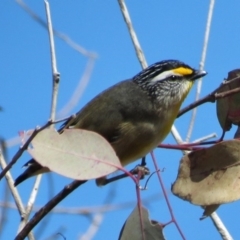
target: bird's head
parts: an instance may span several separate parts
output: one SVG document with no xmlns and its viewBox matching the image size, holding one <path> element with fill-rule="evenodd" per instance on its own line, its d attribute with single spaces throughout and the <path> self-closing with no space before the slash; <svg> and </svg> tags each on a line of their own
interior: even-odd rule
<svg viewBox="0 0 240 240">
<path fill-rule="evenodd" d="M 171 103 L 181 103 L 185 98 L 189 92 L 195 80 L 196 80 L 206 75 L 207 73 L 206 71 L 196 70 L 188 65 L 180 61 L 176 60 L 164 60 L 166 61 L 161 61 L 149 66 L 134 77 L 133 76 L 133 81 L 137 83 L 140 87 L 148 93 L 148 95 L 159 101 L 164 101 L 168 105 Z"/>
</svg>

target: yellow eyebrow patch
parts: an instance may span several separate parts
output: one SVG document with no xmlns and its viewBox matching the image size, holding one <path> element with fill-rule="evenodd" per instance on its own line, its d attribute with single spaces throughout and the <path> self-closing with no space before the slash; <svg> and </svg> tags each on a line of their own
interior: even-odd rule
<svg viewBox="0 0 240 240">
<path fill-rule="evenodd" d="M 174 71 L 172 72 L 182 75 L 189 75 L 193 73 L 193 70 L 188 68 L 180 67 L 172 70 Z"/>
</svg>

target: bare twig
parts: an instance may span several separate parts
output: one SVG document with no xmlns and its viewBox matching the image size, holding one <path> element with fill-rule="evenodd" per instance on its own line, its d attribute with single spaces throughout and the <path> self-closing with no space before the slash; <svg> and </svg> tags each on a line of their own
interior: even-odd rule
<svg viewBox="0 0 240 240">
<path fill-rule="evenodd" d="M 99 227 L 103 221 L 103 215 L 99 213 L 98 213 L 94 215 L 92 219 L 91 224 L 87 230 L 79 239 L 80 240 L 86 240 L 93 239 L 93 238 L 96 234 L 99 228 Z"/>
<path fill-rule="evenodd" d="M 17 145 L 21 143 L 21 139 L 20 136 L 16 136 L 14 137 L 13 137 L 9 139 L 8 138 L 5 142 L 7 148 L 9 148 Z"/>
<path fill-rule="evenodd" d="M 6 231 L 6 228 L 5 227 L 7 222 L 9 222 L 9 217 L 8 215 L 9 211 L 8 211 L 9 209 L 5 207 L 3 207 L 2 209 L 1 207 L 0 218 L 0 240 L 1 238 L 1 234 L 2 236 L 5 229 Z M 3 196 L 3 202 L 7 203 L 8 202 L 10 197 L 10 193 L 9 188 L 7 182 L 4 183 Z M 14 206 L 16 206 L 15 203 Z"/>
<path fill-rule="evenodd" d="M 2 236 L 5 228 L 5 226 L 8 221 L 8 208 L 3 207 L 2 209 L 1 207 L 0 220 L 0 240 L 1 238 L 1 234 Z M 6 204 L 9 200 L 10 194 L 10 190 L 9 190 L 7 182 L 6 183 L 5 181 L 3 189 L 4 187 L 2 194 L 3 192 L 3 202 L 6 202 Z M 3 159 L 7 159 L 7 155 L 6 146 L 4 139 L 0 138 L 0 154 L 4 155 L 3 156 Z"/>
<path fill-rule="evenodd" d="M 48 27 L 49 38 L 50 46 L 51 59 L 53 83 L 52 98 L 51 111 L 50 115 L 50 119 L 55 120 L 56 111 L 57 101 L 58 91 L 59 87 L 60 75 L 58 71 L 57 70 L 56 55 L 55 51 L 54 40 L 52 24 L 50 10 L 48 1 L 45 0 L 46 15 L 47 19 Z M 53 128 L 53 125 L 52 126 Z"/>
<path fill-rule="evenodd" d="M 41 175 L 38 175 L 36 178 L 32 191 L 30 195 L 26 209 L 26 213 L 24 217 L 25 217 L 26 221 L 26 223 L 28 219 L 32 210 L 34 204 L 38 191 L 39 186 L 41 181 Z"/>
<path fill-rule="evenodd" d="M 76 207 L 64 207 L 58 206 L 60 207 L 55 207 L 52 211 L 52 213 L 59 214 L 63 214 L 82 215 L 86 215 L 98 213 L 103 213 L 107 212 L 123 210 L 124 209 L 131 208 L 136 205 L 136 201 L 127 201 L 129 202 L 125 202 L 117 204 L 110 204 L 106 203 L 102 205 L 88 207 L 90 206 Z M 163 196 L 160 194 L 156 194 L 151 196 L 144 199 L 143 198 L 143 203 L 146 205 L 153 202 L 153 201 L 157 201 Z M 0 201 L 0 207 L 14 209 L 12 210 L 16 210 L 17 208 L 15 204 L 10 202 L 6 202 Z M 32 211 L 35 212 L 39 211 L 41 207 L 39 206 L 33 206 L 33 207 Z"/>
<path fill-rule="evenodd" d="M 215 212 L 211 214 L 210 217 L 213 222 L 213 223 L 217 229 L 223 240 L 233 240 L 232 236 L 230 234 L 224 225 L 219 217 L 216 212 Z"/>
<path fill-rule="evenodd" d="M 139 42 L 137 36 L 133 27 L 129 13 L 124 1 L 125 0 L 118 0 L 119 5 L 124 19 L 128 28 L 130 36 L 133 43 L 133 45 L 135 49 L 135 51 L 142 67 L 142 68 L 146 68 L 147 67 L 147 63 L 143 52 Z"/>
<path fill-rule="evenodd" d="M 224 82 L 216 89 L 211 93 L 199 100 L 189 105 L 181 110 L 180 111 L 177 117 L 179 117 L 181 116 L 192 109 L 193 109 L 207 102 L 214 102 L 218 99 L 227 97 L 231 95 L 233 95 L 239 92 L 240 92 L 240 87 L 226 91 L 218 93 L 216 92 L 220 90 L 223 85 L 227 85 L 231 83 L 232 83 L 232 79 L 231 81 Z M 237 80 L 240 78 L 236 78 L 233 80 Z"/>
<path fill-rule="evenodd" d="M 169 223 L 173 222 L 178 230 L 178 231 L 182 238 L 184 240 L 186 239 L 174 215 L 173 210 L 170 203 L 167 192 L 164 185 L 163 181 L 161 177 L 161 171 L 158 171 L 159 170 L 155 156 L 153 152 L 151 152 L 151 157 L 152 157 L 155 169 L 157 172 L 156 173 L 158 177 L 159 182 L 161 186 L 162 192 L 163 190 L 164 198 L 165 198 L 168 209 L 171 216 L 171 221 Z"/>
<path fill-rule="evenodd" d="M 21 221 L 19 225 L 18 232 L 20 232 L 26 224 L 31 213 L 32 209 L 33 206 L 38 192 L 38 188 L 40 184 L 41 179 L 41 175 L 38 175 L 36 178 L 34 185 L 34 186 L 30 195 L 27 206 L 26 206 L 24 214 L 21 215 Z"/>
<path fill-rule="evenodd" d="M 47 212 L 48 213 L 61 201 L 72 192 L 81 185 L 85 183 L 87 181 L 78 181 L 76 180 L 74 181 L 68 185 L 65 186 L 61 192 L 60 192 L 53 198 L 43 207 L 37 212 L 25 226 L 20 233 L 16 236 L 15 240 L 20 240 L 24 239 L 29 232 L 35 227 L 42 218 L 46 216 Z"/>
<path fill-rule="evenodd" d="M 93 239 L 100 227 L 103 222 L 104 214 L 104 212 L 98 212 L 93 215 L 94 214 L 88 214 L 88 216 L 91 216 L 90 223 L 87 230 L 85 232 L 80 238 L 81 240 L 85 239 L 88 240 Z M 116 189 L 115 185 L 110 185 L 112 186 L 109 190 L 106 196 L 104 201 L 104 205 L 110 205 L 110 202 L 112 202 L 116 194 Z"/>
<path fill-rule="evenodd" d="M 56 30 L 56 29 L 51 30 L 53 31 L 54 35 L 61 39 L 62 40 L 72 48 L 89 59 L 88 60 L 87 66 L 83 75 L 83 76 L 79 82 L 78 86 L 75 91 L 69 102 L 65 106 L 61 111 L 60 109 L 60 116 L 64 116 L 63 113 L 68 114 L 74 106 L 79 100 L 90 78 L 90 75 L 94 64 L 97 57 L 97 54 L 93 52 L 87 50 L 78 44 L 65 34 Z M 45 28 L 48 28 L 48 26 L 44 20 L 39 16 L 28 6 L 21 0 L 16 0 L 16 1 L 32 18 L 42 26 Z M 57 80 L 57 76 L 56 74 L 56 78 Z"/>
<path fill-rule="evenodd" d="M 5 175 L 8 185 L 13 197 L 18 210 L 21 216 L 24 216 L 25 214 L 25 209 L 22 202 L 17 190 L 14 186 L 14 182 L 12 177 L 10 173 L 11 172 L 6 172 L 6 175 Z M 0 151 L 0 164 L 2 169 L 5 168 L 6 168 L 6 163 L 3 156 Z M 28 235 L 29 240 L 33 240 L 35 239 L 33 233 L 29 231 L 27 235 Z"/>
<path fill-rule="evenodd" d="M 81 185 L 88 181 L 87 180 L 81 181 L 76 180 L 74 181 L 68 185 L 66 185 L 62 191 L 61 191 L 54 197 L 43 207 L 37 212 L 25 226 L 21 232 L 16 236 L 15 240 L 20 240 L 25 238 L 29 231 L 30 231 L 38 224 L 41 219 L 45 217 L 47 213 L 51 211 L 55 206 L 72 192 Z M 137 179 L 129 172 L 123 168 L 122 167 L 120 168 L 119 166 L 119 170 L 121 170 L 128 174 L 130 178 L 134 181 L 137 186 Z"/>
<path fill-rule="evenodd" d="M 174 138 L 178 144 L 180 144 L 184 143 L 184 142 L 181 137 L 174 124 L 171 129 L 171 132 Z"/>
<path fill-rule="evenodd" d="M 217 134 L 216 133 L 212 133 L 212 134 L 207 135 L 198 139 L 194 140 L 193 143 L 199 143 L 204 142 L 212 138 L 218 137 L 217 136 Z"/>
<path fill-rule="evenodd" d="M 17 136 L 19 137 L 14 137 L 10 139 L 5 141 L 6 148 L 9 148 L 14 146 L 20 143 L 23 143 L 22 138 L 21 136 Z M 52 124 L 56 124 L 61 122 L 65 122 L 65 121 L 76 117 L 76 114 L 72 114 L 72 115 L 59 119 L 55 120 L 56 121 L 47 120 L 49 121 L 45 124 L 47 124 L 47 123 L 51 125 Z M 31 136 L 34 131 L 34 129 L 30 129 L 25 131 L 27 136 Z M 50 123 L 48 122 L 50 121 Z"/>
<path fill-rule="evenodd" d="M 92 73 L 95 62 L 95 59 L 91 58 L 89 58 L 87 62 L 87 64 L 83 74 L 80 80 L 79 81 L 78 85 L 75 90 L 69 101 L 66 104 L 57 114 L 58 117 L 60 117 L 68 115 L 69 113 L 75 106 L 79 101 L 79 100 L 83 93 L 90 79 L 91 73 Z"/>
<path fill-rule="evenodd" d="M 24 145 L 20 147 L 20 148 L 14 156 L 8 165 L 4 167 L 3 171 L 0 174 L 0 181 L 10 169 L 17 161 L 21 156 L 23 153 L 28 147 L 28 146 L 33 139 L 38 133 L 52 124 L 52 122 L 50 119 L 44 126 L 40 128 L 36 128 L 33 132 L 32 134 L 24 144 Z"/>
<path fill-rule="evenodd" d="M 20 147 L 20 148 L 14 156 L 10 162 L 3 170 L 0 174 L 0 180 L 5 176 L 6 172 L 10 170 L 10 169 L 16 162 L 21 156 L 25 150 L 27 150 L 28 147 L 31 142 L 36 135 L 41 131 L 48 127 L 52 124 L 55 124 L 66 120 L 70 118 L 68 117 L 54 121 L 50 120 L 45 124 L 41 127 L 36 127 L 36 128 L 28 139 L 24 144 L 24 145 Z M 75 118 L 75 115 L 73 115 L 69 117 L 71 118 Z"/>
<path fill-rule="evenodd" d="M 46 230 L 46 226 L 48 226 L 49 225 L 51 221 L 54 216 L 54 214 L 48 214 L 38 225 L 34 232 L 36 236 L 38 236 L 39 239 L 43 239 L 44 231 Z M 53 198 L 55 194 L 56 191 L 55 190 L 53 178 L 53 174 L 46 174 L 47 185 L 48 187 L 43 190 L 45 190 L 44 193 L 49 200 Z M 36 213 L 37 206 L 36 208 L 36 203 L 35 203 L 32 209 L 32 215 L 35 211 Z M 42 206 L 42 204 L 39 208 L 38 206 L 38 211 Z M 54 233 L 54 229 L 52 229 L 53 231 Z M 57 229 L 60 229 L 60 225 L 59 228 Z"/>
<path fill-rule="evenodd" d="M 87 57 L 93 58 L 95 59 L 97 58 L 97 54 L 89 51 L 84 48 L 78 44 L 76 43 L 69 37 L 63 33 L 60 32 L 54 29 L 53 31 L 55 35 L 61 39 L 65 42 L 71 47 L 83 55 Z M 47 25 L 45 21 L 40 17 L 31 9 L 21 0 L 16 0 L 16 1 L 31 17 L 42 26 L 47 29 Z"/>
<path fill-rule="evenodd" d="M 202 53 L 200 64 L 200 70 L 203 70 L 205 62 L 207 50 L 207 46 L 208 46 L 210 30 L 212 19 L 213 12 L 215 0 L 210 0 L 208 15 L 207 20 L 205 33 L 204 40 L 203 48 Z M 192 112 L 191 120 L 189 126 L 186 138 L 186 142 L 189 142 L 190 138 L 192 134 L 193 128 L 195 121 L 197 110 L 197 108 L 194 108 Z M 202 78 L 198 80 L 197 85 L 197 89 L 195 99 L 196 102 L 200 97 L 200 94 L 202 86 Z"/>
<path fill-rule="evenodd" d="M 55 120 L 57 103 L 58 89 L 59 89 L 60 75 L 58 71 L 57 70 L 57 65 L 55 49 L 53 32 L 52 25 L 50 10 L 49 3 L 45 0 L 45 4 L 47 23 L 49 36 L 50 48 L 51 57 L 52 73 L 52 86 L 53 84 L 52 93 L 52 99 L 50 115 L 50 119 L 53 121 Z M 36 198 L 41 181 L 42 176 L 41 174 L 37 176 L 37 177 L 28 202 L 26 210 L 26 213 L 24 217 L 25 219 L 25 223 L 26 223 L 30 214 Z M 53 123 L 50 127 L 54 127 Z"/>
</svg>

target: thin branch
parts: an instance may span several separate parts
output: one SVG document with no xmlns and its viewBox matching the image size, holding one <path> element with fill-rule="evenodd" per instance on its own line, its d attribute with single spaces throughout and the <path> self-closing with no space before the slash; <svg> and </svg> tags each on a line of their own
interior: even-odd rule
<svg viewBox="0 0 240 240">
<path fill-rule="evenodd" d="M 5 228 L 6 230 L 5 226 L 8 221 L 8 208 L 3 207 L 2 209 L 1 207 L 0 220 L 0 240 L 1 238 L 1 234 L 2 236 Z M 6 149 L 6 145 L 4 139 L 0 138 L 0 152 L 3 156 L 3 159 L 7 159 L 8 155 Z M 9 190 L 7 182 L 5 182 L 3 188 L 3 202 L 8 202 L 10 197 L 10 190 Z"/>
<path fill-rule="evenodd" d="M 32 191 L 29 198 L 28 203 L 26 207 L 26 212 L 25 217 L 26 221 L 27 221 L 33 208 L 33 207 L 38 191 L 41 180 L 41 175 L 38 175 L 36 178 Z"/>
<path fill-rule="evenodd" d="M 210 0 L 208 15 L 207 20 L 205 33 L 204 40 L 203 48 L 202 53 L 200 64 L 200 70 L 203 70 L 205 62 L 208 44 L 209 40 L 210 30 L 212 19 L 213 12 L 215 0 Z M 195 122 L 197 110 L 197 108 L 194 108 L 192 112 L 192 115 L 187 134 L 186 138 L 186 142 L 189 142 L 190 138 L 192 134 L 193 128 Z M 200 94 L 202 86 L 202 78 L 198 80 L 197 85 L 197 89 L 195 99 L 196 102 L 200 97 Z"/>
<path fill-rule="evenodd" d="M 4 207 L 2 209 L 1 207 L 0 218 L 0 238 L 1 240 L 1 235 L 3 235 L 4 231 L 5 229 L 6 231 L 6 225 L 9 221 L 10 220 L 9 217 L 8 212 L 9 214 L 8 208 Z M 3 202 L 8 202 L 10 197 L 10 193 L 9 188 L 7 182 L 4 183 L 3 196 Z M 15 203 L 14 206 L 16 206 Z"/>
<path fill-rule="evenodd" d="M 6 140 L 5 143 L 7 148 L 9 148 L 17 145 L 21 143 L 21 139 L 19 135 L 17 136 L 16 136 Z"/>
<path fill-rule="evenodd" d="M 119 5 L 124 19 L 128 28 L 131 39 L 133 43 L 134 48 L 141 65 L 143 69 L 147 67 L 147 63 L 142 49 L 138 40 L 137 36 L 133 27 L 129 13 L 124 1 L 125 0 L 118 0 Z"/>
<path fill-rule="evenodd" d="M 75 90 L 70 99 L 66 104 L 57 114 L 58 117 L 65 116 L 74 108 L 79 101 L 90 79 L 90 77 L 92 73 L 95 62 L 95 59 L 91 58 L 89 58 L 87 62 L 87 64 L 83 74 L 80 80 L 79 81 L 78 85 L 75 89 Z"/>
<path fill-rule="evenodd" d="M 233 80 L 238 80 L 239 78 L 240 77 L 233 79 L 230 81 L 224 82 L 216 89 L 211 93 L 199 100 L 189 105 L 181 110 L 180 111 L 177 117 L 179 117 L 181 116 L 192 109 L 193 109 L 207 102 L 214 102 L 218 99 L 227 97 L 235 94 L 239 92 L 240 92 L 240 87 L 226 91 L 218 93 L 217 93 L 221 88 L 223 85 L 227 85 L 231 83 L 232 83 Z"/>
<path fill-rule="evenodd" d="M 48 214 L 45 219 L 44 219 L 39 223 L 37 229 L 36 227 L 34 232 L 36 236 L 38 236 L 39 239 L 42 239 L 42 234 L 43 236 L 45 229 L 46 231 L 46 226 L 48 226 L 50 224 L 51 220 L 54 216 L 53 214 Z M 51 199 L 53 198 L 55 194 L 54 187 L 53 174 L 46 174 L 47 182 L 47 190 L 46 187 L 44 193 L 47 198 L 45 199 Z M 33 214 L 35 207 L 35 203 L 32 210 L 32 214 Z M 39 206 L 38 211 L 40 208 Z M 41 206 L 42 208 L 42 205 Z"/>
<path fill-rule="evenodd" d="M 75 90 L 74 95 L 71 99 L 69 103 L 65 106 L 63 110 L 66 111 L 65 107 L 69 107 L 69 106 L 73 107 L 73 104 L 77 104 L 76 103 L 80 98 L 85 87 L 89 80 L 90 73 L 89 68 L 90 70 L 93 66 L 93 62 L 94 64 L 97 57 L 97 54 L 89 51 L 84 48 L 71 39 L 70 37 L 65 34 L 54 29 L 53 30 L 54 35 L 61 39 L 62 40 L 72 48 L 89 59 L 88 62 L 84 75 L 81 80 L 82 82 L 79 83 L 77 90 Z M 17 3 L 38 23 L 42 26 L 47 29 L 49 27 L 48 26 L 45 21 L 32 10 L 24 1 L 20 0 L 16 0 Z M 80 87 L 80 85 L 82 87 L 80 92 L 79 88 Z M 75 98 L 74 100 L 73 102 L 73 98 Z M 69 113 L 70 109 L 68 109 Z"/>
<path fill-rule="evenodd" d="M 175 126 L 176 125 L 173 125 L 171 131 L 172 134 L 175 139 L 175 141 L 179 144 L 185 143 L 184 142 L 181 137 Z"/>
<path fill-rule="evenodd" d="M 44 126 L 40 128 L 36 128 L 33 132 L 32 134 L 24 144 L 24 145 L 20 147 L 20 148 L 16 153 L 8 165 L 4 167 L 4 168 L 0 174 L 0 181 L 10 169 L 17 161 L 21 156 L 25 150 L 27 150 L 28 147 L 30 143 L 33 139 L 38 133 L 52 124 L 52 122 L 50 119 Z"/>
<path fill-rule="evenodd" d="M 53 29 L 53 34 L 61 39 L 71 47 L 78 52 L 83 55 L 89 58 L 89 62 L 88 62 L 86 70 L 82 79 L 83 82 L 80 82 L 79 85 L 78 90 L 81 86 L 81 91 L 78 92 L 78 95 L 76 90 L 74 96 L 75 99 L 74 102 L 72 97 L 68 105 L 73 106 L 71 105 L 76 104 L 76 101 L 78 101 L 81 95 L 83 90 L 87 84 L 88 80 L 86 75 L 88 75 L 88 79 L 90 74 L 89 73 L 93 66 L 93 61 L 94 63 L 97 57 L 97 53 L 91 52 L 87 50 L 75 42 L 68 36 L 63 33 Z M 16 0 L 16 1 L 32 18 L 42 26 L 45 28 L 49 28 L 48 27 L 44 20 L 39 16 L 21 0 Z"/>
<path fill-rule="evenodd" d="M 93 239 L 99 229 L 99 227 L 103 221 L 103 214 L 98 213 L 94 215 L 92 219 L 91 224 L 88 228 L 86 232 L 78 239 L 80 240 L 86 240 Z"/>
<path fill-rule="evenodd" d="M 88 228 L 85 232 L 80 238 L 80 239 L 84 239 L 88 240 L 89 239 L 93 239 L 97 232 L 100 228 L 101 224 L 103 223 L 104 213 L 102 212 L 96 212 L 93 217 L 92 214 L 88 214 L 88 216 L 91 216 L 90 223 L 89 227 Z M 112 184 L 111 187 L 108 192 L 103 202 L 106 203 L 103 205 L 110 205 L 110 204 L 113 200 L 116 195 L 116 189 L 115 185 Z"/>
<path fill-rule="evenodd" d="M 34 185 L 34 186 L 30 195 L 27 206 L 26 206 L 24 214 L 21 214 L 21 221 L 19 225 L 18 232 L 20 232 L 26 224 L 31 213 L 38 191 L 38 188 L 40 184 L 41 179 L 41 175 L 38 175 L 36 178 Z"/>
<path fill-rule="evenodd" d="M 171 216 L 171 221 L 169 223 L 173 222 L 178 230 L 178 231 L 182 238 L 184 240 L 186 239 L 178 223 L 177 222 L 173 212 L 173 210 L 170 203 L 167 192 L 164 185 L 161 175 L 161 171 L 158 171 L 159 168 L 158 167 L 157 162 L 155 156 L 153 152 L 151 152 L 151 157 L 152 157 L 155 169 L 157 171 L 156 173 L 158 177 L 159 182 L 161 186 L 161 188 L 163 192 L 166 203 Z"/>
<path fill-rule="evenodd" d="M 21 216 L 24 216 L 25 214 L 25 209 L 22 202 L 17 190 L 18 189 L 14 187 L 14 182 L 12 177 L 10 173 L 11 172 L 7 172 L 5 176 L 10 190 L 14 199 L 16 205 L 19 212 Z M 6 168 L 6 163 L 4 158 L 1 152 L 0 153 L 0 164 L 2 169 L 5 168 Z M 27 234 L 29 239 L 29 240 L 33 240 L 35 239 L 33 233 L 29 231 Z"/>
<path fill-rule="evenodd" d="M 212 133 L 212 134 L 207 135 L 198 139 L 194 140 L 193 143 L 199 143 L 204 142 L 212 138 L 218 137 L 217 136 L 217 134 L 216 133 Z"/>
<path fill-rule="evenodd" d="M 5 176 L 6 172 L 10 170 L 10 169 L 17 161 L 21 156 L 25 150 L 27 150 L 28 147 L 31 142 L 36 135 L 41 131 L 48 127 L 52 124 L 55 124 L 64 121 L 65 121 L 70 118 L 67 117 L 65 118 L 54 121 L 50 120 L 45 124 L 41 127 L 36 127 L 36 128 L 28 139 L 24 144 L 24 145 L 20 147 L 20 148 L 14 156 L 10 162 L 3 170 L 0 174 L 0 180 Z M 71 116 L 70 117 L 71 118 L 75 118 L 76 116 L 75 114 Z"/>
<path fill-rule="evenodd" d="M 50 9 L 48 1 L 45 0 L 45 6 L 47 22 L 48 31 L 49 35 L 50 49 L 51 58 L 52 74 L 52 86 L 53 84 L 52 93 L 52 99 L 50 115 L 50 119 L 53 121 L 55 120 L 57 103 L 58 89 L 59 89 L 60 75 L 58 71 L 57 70 L 56 51 L 55 52 L 54 38 L 52 24 L 51 18 Z M 27 221 L 31 213 L 38 191 L 41 181 L 42 176 L 41 174 L 37 176 L 37 177 L 33 188 L 29 199 L 25 213 L 24 219 L 25 217 L 24 226 Z M 53 123 L 51 126 L 50 124 L 50 128 L 54 127 Z M 23 227 L 22 225 L 21 230 Z"/>
<path fill-rule="evenodd" d="M 215 100 L 220 98 L 224 98 L 229 96 L 232 95 L 236 94 L 236 93 L 240 92 L 240 87 L 227 91 L 218 93 L 215 93 L 214 98 L 215 96 Z"/>
<path fill-rule="evenodd" d="M 55 206 L 72 192 L 81 185 L 88 181 L 86 180 L 80 181 L 76 180 L 74 181 L 68 185 L 65 186 L 63 190 L 56 195 L 43 207 L 37 212 L 25 226 L 21 232 L 16 236 L 15 240 L 19 240 L 24 239 L 29 232 L 30 231 L 47 215 Z M 137 179 L 129 172 L 122 167 L 118 167 L 119 170 L 121 170 L 129 175 L 130 178 L 134 181 L 138 188 L 137 182 L 138 183 Z"/>
<path fill-rule="evenodd" d="M 97 54 L 93 52 L 91 52 L 87 50 L 78 44 L 76 43 L 69 37 L 63 33 L 60 32 L 54 29 L 53 28 L 54 35 L 55 35 L 61 39 L 71 47 L 83 55 L 87 57 L 96 59 L 97 58 Z M 21 0 L 16 0 L 17 3 L 37 22 L 42 26 L 47 29 L 47 25 L 45 21 L 40 17 L 30 8 Z"/>
<path fill-rule="evenodd" d="M 17 137 L 13 137 L 5 141 L 6 148 L 9 148 L 21 143 L 21 137 L 19 136 L 15 136 Z M 55 124 L 66 121 L 67 120 L 70 118 L 74 118 L 77 116 L 74 114 L 70 116 L 68 116 L 66 117 L 55 121 L 50 124 Z M 27 132 L 31 132 L 31 133 L 35 130 L 31 129 L 26 131 Z"/>
<path fill-rule="evenodd" d="M 89 58 L 87 62 L 87 64 L 83 74 L 71 98 L 70 99 L 62 109 L 57 113 L 57 117 L 60 118 L 69 114 L 79 101 L 90 79 L 91 73 L 92 73 L 95 62 L 95 60 L 91 58 Z M 13 137 L 5 141 L 5 144 L 7 148 L 9 148 L 18 145 L 21 141 L 20 137 L 18 136 L 14 137 Z M 70 117 L 66 117 L 63 119 L 59 120 L 59 122 L 67 120 Z M 56 120 L 55 123 L 57 123 Z"/>
<path fill-rule="evenodd" d="M 80 207 L 57 207 L 52 210 L 52 213 L 57 214 L 63 214 L 82 215 L 86 215 L 98 213 L 104 213 L 113 211 L 117 211 L 129 208 L 131 208 L 136 205 L 136 201 L 127 201 L 129 202 L 125 202 L 117 204 L 105 204 L 97 206 L 93 206 L 89 207 L 90 206 Z M 155 194 L 151 196 L 144 199 L 143 200 L 142 202 L 146 205 L 153 202 L 153 201 L 157 201 L 163 196 L 159 194 Z M 10 202 L 6 202 L 0 201 L 0 207 L 5 208 L 16 210 L 17 208 L 15 204 Z M 41 207 L 39 206 L 33 206 L 33 207 L 32 211 L 35 212 L 39 211 Z"/>
<path fill-rule="evenodd" d="M 27 235 L 46 215 L 47 214 L 61 201 L 77 188 L 81 185 L 85 183 L 87 181 L 78 181 L 76 180 L 74 181 L 68 185 L 65 186 L 61 192 L 60 192 L 53 198 L 43 207 L 37 212 L 25 226 L 20 233 L 16 236 L 15 240 L 20 240 L 24 239 Z"/>
<path fill-rule="evenodd" d="M 223 240 L 233 240 L 232 236 L 230 234 L 219 217 L 216 212 L 215 212 L 211 214 L 210 217 L 213 222 L 213 223 L 217 229 Z"/>
<path fill-rule="evenodd" d="M 57 99 L 59 86 L 60 76 L 59 72 L 57 70 L 56 56 L 55 49 L 53 32 L 52 25 L 50 10 L 48 1 L 45 0 L 46 15 L 47 19 L 49 37 L 50 47 L 52 71 L 53 82 L 52 99 L 51 110 L 50 117 L 54 122 L 56 113 Z"/>
</svg>

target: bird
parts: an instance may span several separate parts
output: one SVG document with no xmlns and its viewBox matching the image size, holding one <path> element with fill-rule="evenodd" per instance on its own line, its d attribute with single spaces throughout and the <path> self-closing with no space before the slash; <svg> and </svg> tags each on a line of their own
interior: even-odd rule
<svg viewBox="0 0 240 240">
<path fill-rule="evenodd" d="M 182 62 L 177 60 L 163 60 L 155 63 L 144 69 L 139 73 L 130 79 L 122 81 L 116 84 L 99 94 L 83 107 L 80 111 L 76 113 L 75 118 L 69 118 L 60 128 L 58 132 L 61 134 L 65 129 L 74 128 L 84 129 L 98 133 L 102 136 L 110 143 L 123 166 L 135 161 L 143 157 L 159 145 L 163 141 L 170 131 L 176 117 L 184 100 L 193 86 L 194 81 L 205 76 L 208 72 L 201 70 L 197 70 Z M 24 165 L 27 169 L 22 174 L 16 178 L 14 186 L 16 186 L 30 177 L 46 172 L 50 171 L 47 167 L 43 167 L 33 159 L 32 159 Z"/>
</svg>

